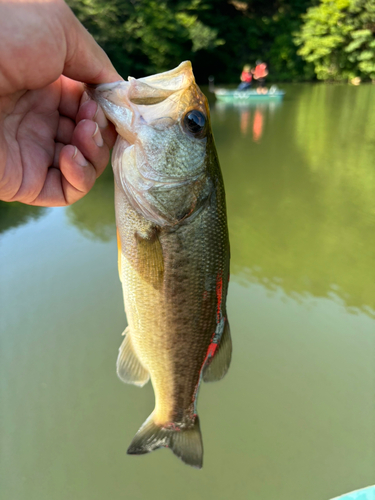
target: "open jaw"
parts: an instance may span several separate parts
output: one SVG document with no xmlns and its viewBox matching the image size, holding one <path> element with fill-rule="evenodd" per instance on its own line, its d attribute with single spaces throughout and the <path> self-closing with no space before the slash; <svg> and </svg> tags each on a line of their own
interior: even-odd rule
<svg viewBox="0 0 375 500">
<path fill-rule="evenodd" d="M 195 82 L 190 61 L 185 61 L 176 68 L 166 72 L 138 79 L 129 77 L 127 81 L 122 81 L 99 85 L 94 87 L 88 86 L 87 90 L 90 96 L 100 104 L 109 120 L 113 122 L 117 131 L 129 144 L 135 143 L 135 135 L 134 130 L 138 124 L 144 124 L 163 129 L 178 121 L 180 110 L 179 102 L 181 95 Z"/>
</svg>

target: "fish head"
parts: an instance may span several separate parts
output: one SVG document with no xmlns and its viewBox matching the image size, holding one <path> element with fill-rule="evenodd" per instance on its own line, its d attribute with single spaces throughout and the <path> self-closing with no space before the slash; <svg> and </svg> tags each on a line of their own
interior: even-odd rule
<svg viewBox="0 0 375 500">
<path fill-rule="evenodd" d="M 138 79 L 129 77 L 128 81 L 123 81 L 99 85 L 94 88 L 88 88 L 89 95 L 100 104 L 109 120 L 113 122 L 119 135 L 112 156 L 112 164 L 117 184 L 125 193 L 133 208 L 147 219 L 160 226 L 175 225 L 197 211 L 207 197 L 210 190 L 210 183 L 208 174 L 209 158 L 216 154 L 211 132 L 209 110 L 207 100 L 195 82 L 190 61 L 186 61 L 171 71 Z"/>
</svg>

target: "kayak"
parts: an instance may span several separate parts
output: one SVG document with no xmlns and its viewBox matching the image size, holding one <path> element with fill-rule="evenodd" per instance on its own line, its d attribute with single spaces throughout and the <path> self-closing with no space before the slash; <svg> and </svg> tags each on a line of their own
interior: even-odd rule
<svg viewBox="0 0 375 500">
<path fill-rule="evenodd" d="M 375 486 L 371 486 L 369 487 L 354 491 L 332 499 L 330 500 L 375 500 Z"/>
<path fill-rule="evenodd" d="M 218 88 L 214 90 L 215 95 L 218 100 L 226 102 L 230 102 L 239 101 L 243 102 L 250 101 L 279 101 L 283 99 L 285 92 L 276 88 L 271 87 L 266 94 L 259 93 L 255 90 L 232 90 L 222 89 Z"/>
</svg>

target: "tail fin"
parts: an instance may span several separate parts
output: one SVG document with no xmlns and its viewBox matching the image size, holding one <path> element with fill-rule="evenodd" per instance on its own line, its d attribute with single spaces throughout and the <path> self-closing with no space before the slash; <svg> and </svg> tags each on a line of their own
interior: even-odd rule
<svg viewBox="0 0 375 500">
<path fill-rule="evenodd" d="M 128 454 L 135 454 L 135 455 L 148 453 L 161 447 L 167 447 L 171 449 L 175 455 L 187 464 L 197 468 L 202 468 L 203 458 L 203 445 L 198 416 L 196 416 L 193 427 L 185 429 L 183 428 L 165 428 L 158 425 L 154 422 L 153 414 L 152 413 L 136 434 L 127 451 Z"/>
</svg>

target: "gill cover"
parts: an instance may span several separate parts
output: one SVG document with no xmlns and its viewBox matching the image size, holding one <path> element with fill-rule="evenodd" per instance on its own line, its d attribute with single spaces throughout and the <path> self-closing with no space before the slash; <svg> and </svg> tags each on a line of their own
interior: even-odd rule
<svg viewBox="0 0 375 500">
<path fill-rule="evenodd" d="M 191 63 L 186 61 L 173 70 L 160 74 L 138 79 L 130 77 L 128 82 L 123 81 L 101 85 L 89 90 L 92 97 L 99 102 L 108 118 L 114 123 L 119 134 L 112 156 L 112 164 L 117 184 L 123 190 L 134 209 L 146 219 L 159 226 L 172 226 L 194 213 L 208 196 L 211 189 L 205 170 L 209 113 L 206 99 L 195 83 Z"/>
</svg>

